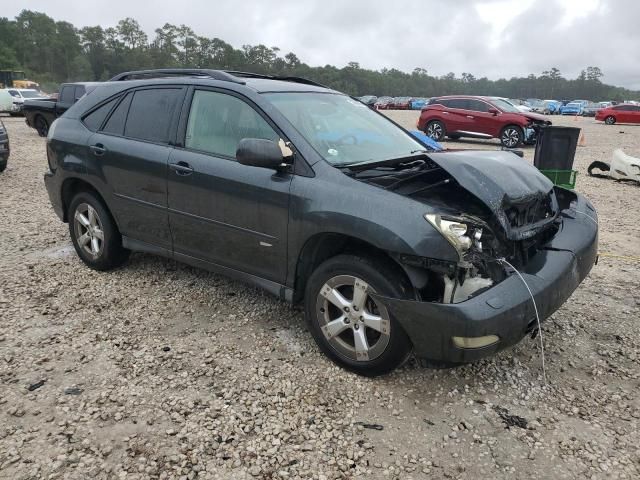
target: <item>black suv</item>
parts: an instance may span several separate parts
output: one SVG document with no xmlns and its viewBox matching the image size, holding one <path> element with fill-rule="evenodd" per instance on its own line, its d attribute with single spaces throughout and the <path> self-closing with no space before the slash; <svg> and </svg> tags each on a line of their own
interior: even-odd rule
<svg viewBox="0 0 640 480">
<path fill-rule="evenodd" d="M 531 165 L 509 151 L 457 151 L 435 153 L 395 123 L 356 100 L 305 79 L 208 70 L 157 70 L 123 73 L 82 98 L 51 126 L 47 142 L 49 169 L 44 180 L 56 214 L 67 223 L 77 254 L 91 269 L 108 270 L 122 264 L 131 250 L 150 252 L 218 272 L 254 284 L 290 302 L 303 302 L 309 328 L 321 349 L 338 364 L 365 375 L 384 374 L 401 364 L 413 352 L 418 359 L 454 364 L 475 360 L 515 343 L 537 328 L 535 305 L 542 321 L 554 312 L 588 274 L 597 256 L 597 214 L 583 196 L 555 186 Z"/>
</svg>

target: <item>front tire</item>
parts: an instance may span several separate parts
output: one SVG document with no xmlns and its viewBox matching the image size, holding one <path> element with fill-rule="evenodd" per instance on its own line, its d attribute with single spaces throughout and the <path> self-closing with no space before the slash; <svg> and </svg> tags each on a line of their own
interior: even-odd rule
<svg viewBox="0 0 640 480">
<path fill-rule="evenodd" d="M 75 249 L 78 255 L 87 266 L 95 270 L 104 271 L 116 268 L 126 261 L 130 252 L 122 247 L 122 238 L 111 215 L 101 200 L 95 195 L 89 192 L 80 192 L 74 196 L 69 206 L 67 217 L 71 238 Z"/>
<path fill-rule="evenodd" d="M 411 342 L 399 323 L 380 300 L 374 299 L 371 295 L 376 294 L 398 298 L 410 298 L 411 289 L 407 282 L 387 261 L 353 255 L 340 255 L 326 261 L 315 270 L 309 279 L 305 293 L 305 315 L 309 329 L 321 350 L 335 363 L 342 367 L 364 376 L 377 376 L 390 372 L 405 362 L 412 349 Z"/>
<path fill-rule="evenodd" d="M 5 159 L 0 159 L 0 173 L 4 171 L 7 167 L 8 163 L 8 158 L 3 158 Z"/>
<path fill-rule="evenodd" d="M 612 125 L 616 123 L 616 121 L 615 117 L 611 116 L 607 116 L 604 121 L 606 125 Z"/>
<path fill-rule="evenodd" d="M 434 140 L 439 142 L 443 140 L 446 134 L 446 129 L 443 123 L 437 120 L 433 120 L 428 123 L 425 130 L 425 134 Z"/>
<path fill-rule="evenodd" d="M 517 126 L 513 125 L 507 125 L 502 131 L 500 135 L 500 140 L 502 145 L 507 148 L 515 148 L 522 144 L 524 139 L 524 134 L 521 128 Z"/>
</svg>

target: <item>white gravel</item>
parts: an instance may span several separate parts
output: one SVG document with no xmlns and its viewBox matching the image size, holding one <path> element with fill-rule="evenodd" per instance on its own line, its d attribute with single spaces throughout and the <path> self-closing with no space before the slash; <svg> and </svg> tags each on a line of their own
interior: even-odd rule
<svg viewBox="0 0 640 480">
<path fill-rule="evenodd" d="M 20 119 L 3 118 L 11 136 L 12 156 L 0 180 L 0 479 L 262 478 L 266 479 L 411 478 L 511 479 L 634 478 L 640 477 L 640 403 L 638 398 L 640 353 L 640 262 L 630 259 L 603 256 L 587 280 L 545 326 L 548 386 L 542 386 L 538 341 L 529 339 L 494 358 L 453 370 L 428 370 L 409 365 L 391 375 L 375 380 L 360 378 L 335 367 L 321 355 L 304 327 L 301 311 L 260 292 L 212 274 L 148 255 L 134 254 L 125 268 L 109 273 L 94 272 L 82 265 L 70 246 L 67 229 L 52 212 L 41 177 L 46 167 L 44 141 Z M 601 221 L 601 251 L 617 255 L 640 257 L 640 187 L 586 177 L 586 165 L 595 158 L 608 160 L 614 148 L 622 146 L 628 154 L 640 156 L 640 126 L 607 126 L 586 120 L 553 120 L 585 127 L 587 146 L 577 150 L 578 189 L 586 193 L 598 208 Z M 412 112 L 392 112 L 393 117 L 413 128 L 418 114 Z M 449 147 L 497 147 L 497 142 L 448 142 Z"/>
</svg>

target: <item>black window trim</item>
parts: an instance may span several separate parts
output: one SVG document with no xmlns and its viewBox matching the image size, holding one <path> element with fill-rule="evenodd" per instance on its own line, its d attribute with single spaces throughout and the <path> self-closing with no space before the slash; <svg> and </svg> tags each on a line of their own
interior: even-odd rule
<svg viewBox="0 0 640 480">
<path fill-rule="evenodd" d="M 161 84 L 159 85 L 148 85 L 122 90 L 110 98 L 112 98 L 117 95 L 121 95 L 121 99 L 117 103 L 112 109 L 97 132 L 103 135 L 136 141 L 163 146 L 176 146 L 176 138 L 178 125 L 181 118 L 181 114 L 175 115 L 170 124 L 169 131 L 169 139 L 165 142 L 152 141 L 123 135 L 126 130 L 126 124 L 128 120 L 129 110 L 127 110 L 124 127 L 122 135 L 102 131 L 115 111 L 128 94 L 143 90 L 150 90 L 167 89 L 180 90 L 182 95 L 178 100 L 178 112 L 182 112 L 184 106 L 186 93 L 189 88 L 183 84 Z M 130 109 L 133 99 L 128 107 Z"/>
<path fill-rule="evenodd" d="M 120 104 L 122 100 L 127 94 L 119 91 L 118 93 L 98 103 L 85 112 L 80 118 L 81 122 L 89 131 L 96 132 L 101 132 L 107 122 L 115 110 Z M 89 128 L 85 122 L 86 117 L 87 117 L 113 100 L 118 100 L 107 114 L 102 122 L 97 129 L 93 130 L 94 129 Z M 122 97 L 119 100 L 118 97 Z"/>
</svg>

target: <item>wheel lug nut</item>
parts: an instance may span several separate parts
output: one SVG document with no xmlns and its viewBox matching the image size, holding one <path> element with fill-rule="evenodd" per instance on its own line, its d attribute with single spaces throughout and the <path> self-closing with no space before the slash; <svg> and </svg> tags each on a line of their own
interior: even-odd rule
<svg viewBox="0 0 640 480">
<path fill-rule="evenodd" d="M 356 330 L 360 329 L 359 328 L 359 325 L 356 323 L 353 328 Z"/>
<path fill-rule="evenodd" d="M 350 312 L 349 307 L 344 307 L 344 311 L 347 312 L 349 312 L 349 310 Z"/>
<path fill-rule="evenodd" d="M 350 319 L 349 318 L 345 318 L 344 321 L 344 323 L 348 324 L 350 323 Z"/>
</svg>

